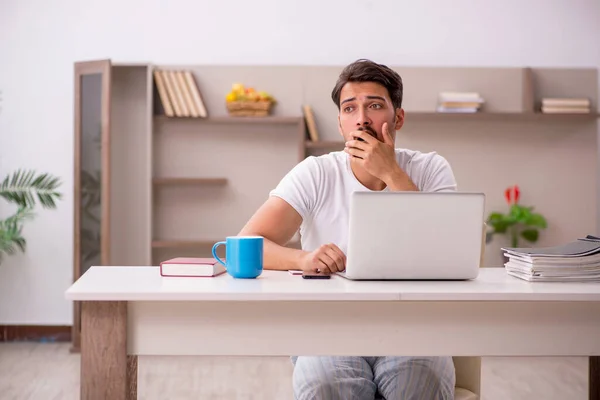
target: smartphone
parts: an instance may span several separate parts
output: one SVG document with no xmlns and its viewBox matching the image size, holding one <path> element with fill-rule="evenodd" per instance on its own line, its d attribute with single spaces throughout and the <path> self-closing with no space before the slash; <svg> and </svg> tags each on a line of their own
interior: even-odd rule
<svg viewBox="0 0 600 400">
<path fill-rule="evenodd" d="M 331 277 L 331 275 L 329 275 L 321 273 L 312 272 L 308 272 L 304 271 L 302 275 L 303 279 L 330 279 Z"/>
</svg>

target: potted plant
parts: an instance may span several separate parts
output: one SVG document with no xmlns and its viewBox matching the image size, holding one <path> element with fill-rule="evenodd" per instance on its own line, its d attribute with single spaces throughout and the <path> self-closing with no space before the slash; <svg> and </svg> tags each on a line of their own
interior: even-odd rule
<svg viewBox="0 0 600 400">
<path fill-rule="evenodd" d="M 490 213 L 487 220 L 487 225 L 492 228 L 486 235 L 486 243 L 490 242 L 494 234 L 507 234 L 510 238 L 511 247 L 519 247 L 521 238 L 532 244 L 537 242 L 540 230 L 547 228 L 547 222 L 544 216 L 539 213 L 534 212 L 534 207 L 519 205 L 520 193 L 519 185 L 515 185 L 506 189 L 504 195 L 509 208 L 508 213 L 494 212 Z"/>
<path fill-rule="evenodd" d="M 56 200 L 61 199 L 61 194 L 56 190 L 60 185 L 59 179 L 49 174 L 45 173 L 38 174 L 34 171 L 17 170 L 14 173 L 7 175 L 0 185 L 0 196 L 9 202 L 17 205 L 17 211 L 5 219 L 0 221 L 0 265 L 5 255 L 13 255 L 18 249 L 25 253 L 26 245 L 26 241 L 22 234 L 22 229 L 26 220 L 31 220 L 34 216 L 34 210 L 38 202 L 43 208 L 50 209 L 56 208 Z"/>
</svg>

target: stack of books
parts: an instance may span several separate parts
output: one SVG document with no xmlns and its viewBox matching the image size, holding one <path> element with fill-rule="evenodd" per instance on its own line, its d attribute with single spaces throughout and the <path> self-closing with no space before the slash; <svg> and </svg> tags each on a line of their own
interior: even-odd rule
<svg viewBox="0 0 600 400">
<path fill-rule="evenodd" d="M 591 107 L 590 100 L 585 98 L 543 98 L 542 100 L 541 109 L 542 113 L 555 114 L 583 114 L 590 113 Z"/>
<path fill-rule="evenodd" d="M 441 92 L 438 97 L 438 101 L 437 112 L 446 113 L 474 113 L 479 111 L 485 100 L 476 92 Z"/>
<path fill-rule="evenodd" d="M 154 69 L 153 73 L 156 87 L 164 113 L 167 117 L 181 117 L 208 118 L 208 113 L 204 101 L 196 81 L 191 71 L 187 70 L 176 70 Z"/>
<path fill-rule="evenodd" d="M 529 281 L 566 282 L 600 281 L 600 237 L 589 235 L 566 244 L 551 247 L 533 248 L 502 248 L 508 258 L 505 268 L 507 273 L 512 276 Z"/>
</svg>

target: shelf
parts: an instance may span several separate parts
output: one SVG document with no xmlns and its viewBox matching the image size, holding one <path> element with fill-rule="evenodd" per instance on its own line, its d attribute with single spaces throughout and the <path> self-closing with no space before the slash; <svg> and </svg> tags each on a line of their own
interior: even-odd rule
<svg viewBox="0 0 600 400">
<path fill-rule="evenodd" d="M 158 178 L 153 178 L 153 185 L 160 186 L 166 186 L 185 185 L 189 186 L 202 185 L 225 185 L 229 182 L 227 178 L 196 178 L 174 177 L 160 177 Z"/>
<path fill-rule="evenodd" d="M 415 112 L 405 111 L 405 121 L 409 121 L 413 119 L 423 120 L 426 119 L 447 119 L 470 120 L 483 120 L 506 119 L 558 119 L 581 120 L 593 120 L 599 118 L 600 114 L 596 113 L 582 114 L 577 113 L 569 114 L 547 114 L 539 112 L 507 113 L 495 112 L 457 113 L 435 112 Z"/>
<path fill-rule="evenodd" d="M 341 141 L 315 141 L 317 142 L 310 141 L 306 141 L 305 143 L 305 147 L 308 148 L 316 149 L 334 147 L 342 147 L 344 146 L 344 142 L 340 140 Z"/>
<path fill-rule="evenodd" d="M 152 248 L 188 248 L 212 246 L 216 243 L 220 241 L 224 241 L 224 239 L 216 239 L 212 240 L 152 240 Z M 286 247 L 291 247 L 300 248 L 300 241 L 291 241 L 286 244 Z"/>
<path fill-rule="evenodd" d="M 241 117 L 219 116 L 204 118 L 182 117 L 168 117 L 164 115 L 154 115 L 154 120 L 158 122 L 174 122 L 176 121 L 201 123 L 210 124 L 299 124 L 304 118 L 300 116 L 278 116 L 256 117 Z"/>
<path fill-rule="evenodd" d="M 217 239 L 213 240 L 152 240 L 152 248 L 189 248 L 209 246 L 212 246 L 221 239 Z"/>
<path fill-rule="evenodd" d="M 594 120 L 600 118 L 600 114 L 596 113 L 583 114 L 579 113 L 545 113 L 537 112 L 532 114 L 536 117 L 547 119 L 553 118 L 560 119 L 588 120 Z"/>
<path fill-rule="evenodd" d="M 596 113 L 582 114 L 578 113 L 568 114 L 564 113 L 549 114 L 539 112 L 529 113 L 489 113 L 485 112 L 471 113 L 453 113 L 431 112 L 411 112 L 407 111 L 405 114 L 405 121 L 417 120 L 419 121 L 432 120 L 448 120 L 469 121 L 502 120 L 506 121 L 511 119 L 515 120 L 562 121 L 578 122 L 593 121 L 600 118 L 600 114 Z M 340 140 L 335 140 L 313 141 L 307 140 L 305 143 L 305 148 L 310 149 L 339 148 L 344 147 L 344 142 Z"/>
</svg>

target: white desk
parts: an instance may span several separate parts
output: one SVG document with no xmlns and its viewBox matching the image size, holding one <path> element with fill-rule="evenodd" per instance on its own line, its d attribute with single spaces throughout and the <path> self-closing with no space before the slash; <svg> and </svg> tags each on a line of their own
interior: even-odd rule
<svg viewBox="0 0 600 400">
<path fill-rule="evenodd" d="M 530 283 L 508 276 L 503 269 L 482 269 L 478 280 L 452 282 L 350 281 L 337 276 L 329 280 L 305 280 L 285 272 L 266 271 L 257 280 L 235 280 L 226 274 L 215 278 L 161 278 L 157 267 L 93 267 L 67 290 L 66 299 L 82 301 L 81 399 L 117 399 L 136 398 L 137 355 L 393 355 L 514 356 L 600 356 L 600 283 Z M 591 357 L 590 399 L 600 399 L 598 357 Z"/>
</svg>

